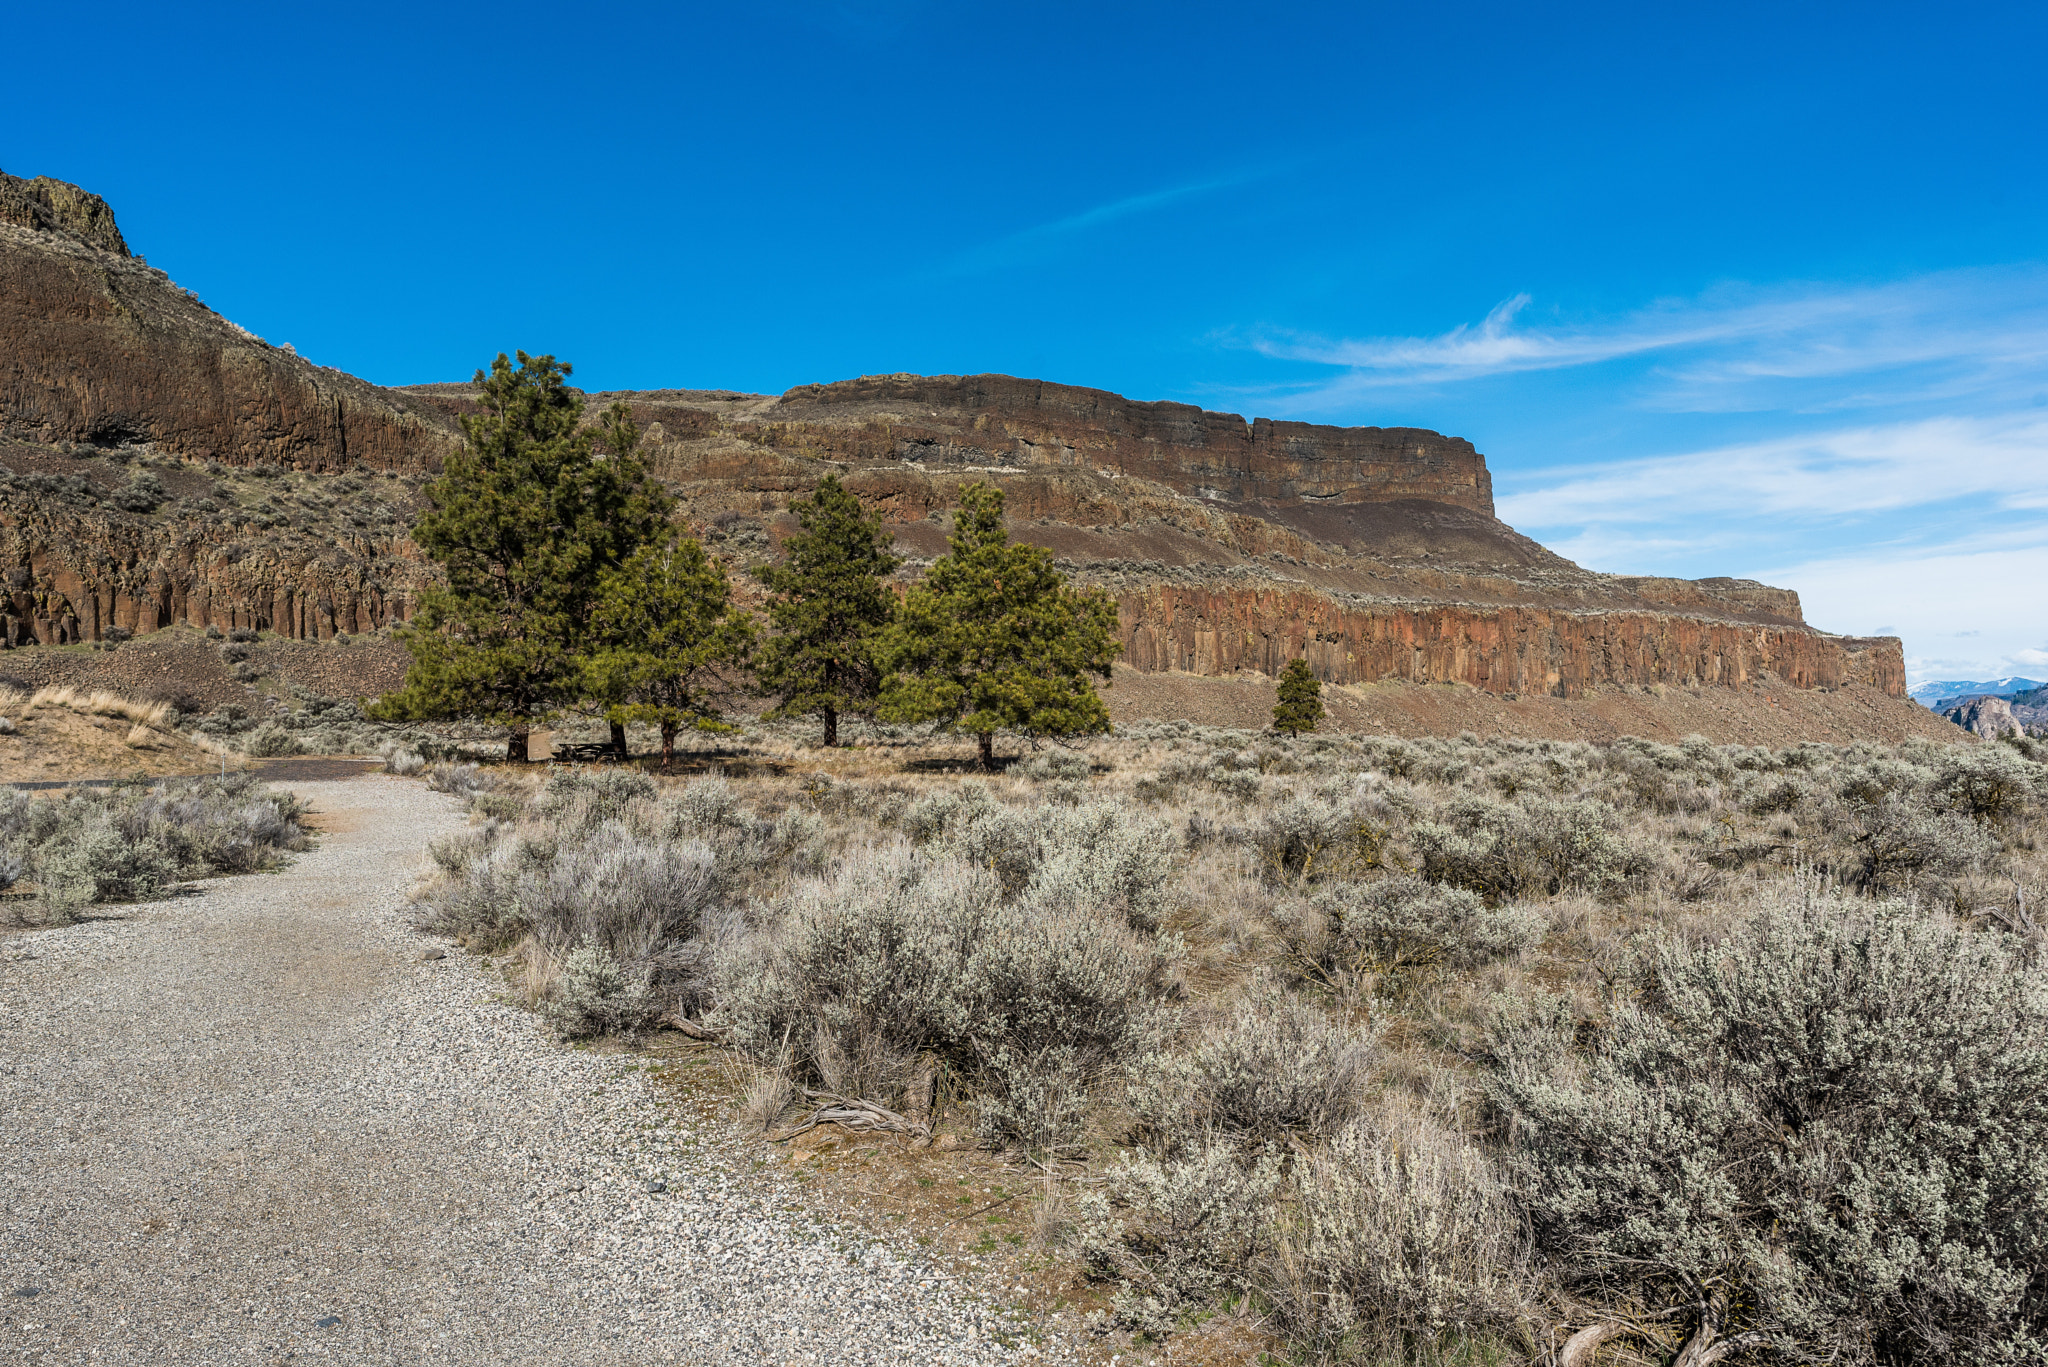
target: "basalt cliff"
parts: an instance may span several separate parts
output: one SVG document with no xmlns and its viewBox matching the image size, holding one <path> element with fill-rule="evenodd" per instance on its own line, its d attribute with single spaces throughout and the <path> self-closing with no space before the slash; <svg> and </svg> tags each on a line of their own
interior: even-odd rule
<svg viewBox="0 0 2048 1367">
<path fill-rule="evenodd" d="M 740 565 L 769 555 L 794 524 L 786 508 L 831 470 L 891 521 L 911 577 L 940 552 L 960 487 L 976 479 L 1003 485 L 1014 534 L 1050 548 L 1069 572 L 1116 597 L 1129 668 L 1173 681 L 1269 676 L 1298 654 L 1332 684 L 1456 684 L 1506 702 L 1634 690 L 1850 690 L 1888 705 L 1905 692 L 1900 641 L 1832 635 L 1804 623 L 1796 594 L 1745 580 L 1620 577 L 1585 571 L 1497 521 L 1485 458 L 1468 442 L 1422 429 L 1326 426 L 1258 419 L 1011 376 L 890 376 L 797 387 L 777 396 L 687 389 L 592 395 L 592 407 L 623 399 L 644 426 L 646 454 L 713 549 Z M 304 641 L 375 632 L 410 615 L 432 573 L 406 535 L 423 481 L 457 440 L 455 418 L 473 402 L 463 383 L 380 389 L 267 344 L 213 312 L 130 252 L 104 202 L 62 182 L 0 177 L 0 568 L 0 639 L 13 648 L 64 645 L 179 625 L 257 628 Z"/>
</svg>

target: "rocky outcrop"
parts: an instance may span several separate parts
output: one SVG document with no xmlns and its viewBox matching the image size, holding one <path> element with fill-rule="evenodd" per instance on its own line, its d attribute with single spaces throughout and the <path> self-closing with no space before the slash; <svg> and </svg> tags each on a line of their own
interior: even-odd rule
<svg viewBox="0 0 2048 1367">
<path fill-rule="evenodd" d="M 356 467 L 410 471 L 433 468 L 452 439 L 437 414 L 415 412 L 386 392 L 338 371 L 316 366 L 237 327 L 129 252 L 104 201 L 61 182 L 0 177 L 0 434 L 44 443 L 147 444 L 161 452 L 232 465 L 265 464 L 337 472 Z"/>
<path fill-rule="evenodd" d="M 153 459 L 128 464 L 0 442 L 0 647 L 71 644 L 178 626 L 261 629 L 308 641 L 367 632 L 408 617 L 430 575 L 405 532 L 416 495 L 403 481 L 255 475 Z"/>
<path fill-rule="evenodd" d="M 1162 679 L 1267 674 L 1302 656 L 1330 683 L 1460 684 L 1515 708 L 1667 686 L 1761 696 L 1773 689 L 1897 699 L 1905 689 L 1900 642 L 1833 636 L 1806 625 L 1796 593 L 1752 582 L 1589 573 L 1497 521 L 1485 458 L 1466 441 L 1422 429 L 1327 426 L 1253 418 L 1012 376 L 886 376 L 795 387 L 780 395 L 673 390 L 591 395 L 592 410 L 623 400 L 643 425 L 651 467 L 678 493 L 686 518 L 736 563 L 760 558 L 794 527 L 787 506 L 831 470 L 891 523 L 910 578 L 944 550 L 948 519 L 966 482 L 989 479 L 1004 487 L 1013 533 L 1050 549 L 1067 572 L 1116 600 L 1127 666 Z M 178 625 L 258 628 L 303 641 L 362 634 L 408 617 L 432 573 L 403 534 L 418 506 L 418 479 L 452 447 L 455 417 L 476 407 L 467 384 L 383 390 L 307 362 L 232 325 L 129 252 L 105 203 L 71 185 L 0 177 L 0 466 L 0 643 L 56 645 Z"/>
<path fill-rule="evenodd" d="M 1483 459 L 1469 442 L 1422 429 L 1325 426 L 1207 411 L 1185 403 L 1133 401 L 1111 392 L 1001 375 L 943 376 L 889 375 L 790 389 L 754 418 L 760 423 L 810 424 L 841 431 L 856 426 L 883 433 L 900 459 L 935 465 L 1064 466 L 1116 477 L 1149 479 L 1184 495 L 1215 500 L 1327 505 L 1421 499 L 1493 514 L 1492 484 Z"/>
<path fill-rule="evenodd" d="M 2016 716 L 2012 703 L 2004 698 L 1986 695 L 1963 699 L 1946 709 L 1942 714 L 1945 718 L 1973 734 L 1989 739 L 1996 739 L 2006 735 L 2025 733 L 2025 728 Z"/>
<path fill-rule="evenodd" d="M 1365 683 L 1391 679 L 1422 683 L 1457 682 L 1504 695 L 1549 695 L 1572 698 L 1612 686 L 1740 686 L 1775 677 L 1797 687 L 1827 689 L 1860 682 L 1895 696 L 1904 693 L 1903 655 L 1897 638 L 1841 638 L 1794 626 L 1768 626 L 1655 611 L 1572 611 L 1546 607 L 1389 603 L 1349 605 L 1329 595 L 1289 588 L 1185 587 L 1163 584 L 1117 596 L 1126 663 L 1140 670 L 1219 675 L 1247 669 L 1275 676 L 1289 659 L 1303 656 L 1328 683 Z"/>
<path fill-rule="evenodd" d="M 96 249 L 125 258 L 131 254 L 116 225 L 113 211 L 102 198 L 73 185 L 42 176 L 27 181 L 0 171 L 0 223 L 39 233 L 66 235 Z"/>
</svg>

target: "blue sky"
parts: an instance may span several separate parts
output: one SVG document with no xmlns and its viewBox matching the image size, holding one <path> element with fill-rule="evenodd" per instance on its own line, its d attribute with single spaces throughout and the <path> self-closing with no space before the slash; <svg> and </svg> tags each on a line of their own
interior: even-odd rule
<svg viewBox="0 0 2048 1367">
<path fill-rule="evenodd" d="M 2039 97 L 2048 12 L 2038 6 L 1029 5 L 133 6 L 11 13 L 10 48 L 31 54 L 0 88 L 0 169 L 68 178 L 109 197 L 133 246 L 229 317 L 316 360 L 386 383 L 463 377 L 499 349 L 551 350 L 588 386 L 780 388 L 874 372 L 1010 372 L 1272 416 L 1433 428 L 1469 437 L 1490 457 L 1504 518 L 1593 569 L 1752 576 L 1799 589 L 1820 627 L 1902 633 L 1916 678 L 2048 673 L 2048 104 Z"/>
</svg>

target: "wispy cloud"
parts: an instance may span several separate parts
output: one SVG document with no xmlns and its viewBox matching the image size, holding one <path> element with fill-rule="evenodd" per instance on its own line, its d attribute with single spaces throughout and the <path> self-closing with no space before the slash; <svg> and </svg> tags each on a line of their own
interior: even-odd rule
<svg viewBox="0 0 2048 1367">
<path fill-rule="evenodd" d="M 2024 412 L 1983 418 L 1948 417 L 1832 430 L 1597 465 L 1551 467 L 1513 477 L 1517 487 L 1498 500 L 1502 518 L 1516 525 L 1544 527 L 1584 523 L 1663 523 L 1708 517 L 1838 519 L 1960 500 L 1980 500 L 1986 510 L 2048 509 L 2048 414 Z"/>
<path fill-rule="evenodd" d="M 1268 356 L 1332 367 L 1344 373 L 1295 396 L 1298 403 L 1326 406 L 1393 388 L 1433 387 L 1504 375 L 1635 361 L 1651 367 L 1640 401 L 1650 406 L 1689 411 L 1762 410 L 1815 411 L 1883 405 L 2003 390 L 2015 398 L 2043 387 L 2048 356 L 2048 268 L 2032 266 L 1946 272 L 1875 285 L 1726 286 L 1689 300 L 1663 302 L 1614 319 L 1578 324 L 1524 322 L 1533 300 L 1523 293 L 1502 302 L 1481 320 L 1435 336 L 1330 339 L 1287 332 L 1254 336 L 1253 347 Z"/>
<path fill-rule="evenodd" d="M 2048 662 L 2048 648 L 2039 648 L 2039 586 L 2048 575 L 2048 543 L 1995 549 L 1938 548 L 1903 554 L 1890 547 L 1759 568 L 1757 576 L 1799 590 L 1807 619 L 1840 632 L 1898 634 L 1905 640 L 1909 676 L 1916 682 L 1928 678 L 1986 678 L 2041 670 Z"/>
<path fill-rule="evenodd" d="M 963 276 L 1011 267 L 1035 258 L 1084 233 L 1133 217 L 1159 211 L 1187 201 L 1237 187 L 1279 173 L 1283 166 L 1268 166 L 1200 180 L 1109 201 L 1054 220 L 1043 222 L 957 253 L 940 264 L 936 272 L 942 276 Z"/>
</svg>

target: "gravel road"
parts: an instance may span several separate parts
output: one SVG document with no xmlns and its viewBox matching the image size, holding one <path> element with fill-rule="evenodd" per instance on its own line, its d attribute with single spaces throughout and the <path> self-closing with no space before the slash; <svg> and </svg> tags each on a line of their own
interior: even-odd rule
<svg viewBox="0 0 2048 1367">
<path fill-rule="evenodd" d="M 458 955 L 422 963 L 429 942 L 405 928 L 400 910 L 429 838 L 462 825 L 454 803 L 411 781 L 379 777 L 297 784 L 329 833 L 282 874 L 213 881 L 192 894 L 83 924 L 0 939 L 0 1363 L 276 1363 L 322 1357 L 350 1363 L 986 1363 L 1044 1360 L 1038 1348 L 1005 1349 L 1016 1322 L 914 1257 L 806 1218 L 721 1130 L 659 1105 L 635 1063 L 557 1047 L 526 1013 L 497 1003 L 484 969 Z"/>
</svg>

